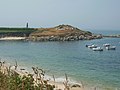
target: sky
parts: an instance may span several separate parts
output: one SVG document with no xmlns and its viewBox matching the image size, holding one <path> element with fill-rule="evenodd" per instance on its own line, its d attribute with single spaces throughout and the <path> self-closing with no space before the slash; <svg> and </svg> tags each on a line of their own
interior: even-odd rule
<svg viewBox="0 0 120 90">
<path fill-rule="evenodd" d="M 0 27 L 25 27 L 25 26 L 27 22 L 29 23 L 29 27 L 38 27 L 36 28 L 45 27 L 53 27 L 62 24 L 68 24 L 77 27 L 81 29 L 86 29 L 107 30 L 120 30 L 120 0 L 0 0 Z"/>
</svg>

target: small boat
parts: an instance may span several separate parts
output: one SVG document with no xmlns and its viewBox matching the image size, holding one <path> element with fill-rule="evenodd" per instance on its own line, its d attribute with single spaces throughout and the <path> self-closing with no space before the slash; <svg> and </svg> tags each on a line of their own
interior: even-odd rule
<svg viewBox="0 0 120 90">
<path fill-rule="evenodd" d="M 86 45 L 86 47 L 87 47 L 91 45 Z"/>
<path fill-rule="evenodd" d="M 116 46 L 110 46 L 105 48 L 108 50 L 115 50 L 116 48 Z"/>
<path fill-rule="evenodd" d="M 86 47 L 93 45 L 94 44 L 87 44 Z"/>
<path fill-rule="evenodd" d="M 100 47 L 96 47 L 98 48 L 92 48 L 93 51 L 102 51 L 104 50 Z"/>
<path fill-rule="evenodd" d="M 109 47 L 111 45 L 108 43 L 102 45 L 105 47 Z"/>
<path fill-rule="evenodd" d="M 93 45 L 95 44 L 88 46 L 88 48 L 97 48 L 97 45 Z"/>
</svg>

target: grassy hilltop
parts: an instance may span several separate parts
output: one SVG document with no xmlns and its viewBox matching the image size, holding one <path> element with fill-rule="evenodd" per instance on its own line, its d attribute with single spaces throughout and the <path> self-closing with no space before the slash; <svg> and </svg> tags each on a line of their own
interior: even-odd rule
<svg viewBox="0 0 120 90">
<path fill-rule="evenodd" d="M 36 36 L 64 36 L 69 35 L 67 36 L 73 35 L 84 34 L 88 35 L 92 35 L 92 33 L 87 31 L 84 31 L 70 25 L 60 25 L 55 27 L 49 28 L 38 28 L 37 31 L 32 33 L 31 35 Z"/>
<path fill-rule="evenodd" d="M 82 40 L 89 40 L 93 39 L 102 38 L 99 34 L 99 36 L 97 35 L 93 35 L 91 32 L 82 30 L 77 28 L 70 25 L 60 25 L 55 27 L 49 28 L 38 28 L 37 31 L 34 32 L 30 34 L 29 38 L 31 39 L 29 40 L 38 41 L 67 41 Z"/>
</svg>

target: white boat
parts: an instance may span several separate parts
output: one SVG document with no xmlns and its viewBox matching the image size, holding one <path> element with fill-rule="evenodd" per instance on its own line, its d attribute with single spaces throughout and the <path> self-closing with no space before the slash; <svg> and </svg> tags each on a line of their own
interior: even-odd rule
<svg viewBox="0 0 120 90">
<path fill-rule="evenodd" d="M 92 46 L 94 44 L 87 44 L 86 47 Z"/>
<path fill-rule="evenodd" d="M 97 45 L 93 45 L 95 44 L 88 46 L 88 48 L 97 48 Z"/>
<path fill-rule="evenodd" d="M 116 46 L 110 46 L 105 48 L 108 50 L 115 50 L 116 48 Z"/>
<path fill-rule="evenodd" d="M 109 47 L 111 45 L 108 43 L 102 45 L 105 47 Z"/>
<path fill-rule="evenodd" d="M 100 47 L 96 47 L 98 48 L 92 48 L 93 51 L 102 51 L 104 50 Z"/>
</svg>

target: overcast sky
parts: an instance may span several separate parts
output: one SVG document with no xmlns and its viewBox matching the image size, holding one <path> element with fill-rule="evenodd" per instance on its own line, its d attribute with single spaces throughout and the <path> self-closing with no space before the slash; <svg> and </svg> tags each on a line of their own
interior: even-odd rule
<svg viewBox="0 0 120 90">
<path fill-rule="evenodd" d="M 0 0 L 0 27 L 24 27 L 27 22 L 28 22 L 30 27 L 52 27 L 61 24 L 69 24 L 82 29 L 89 29 L 108 30 L 120 30 L 120 0 Z"/>
</svg>

